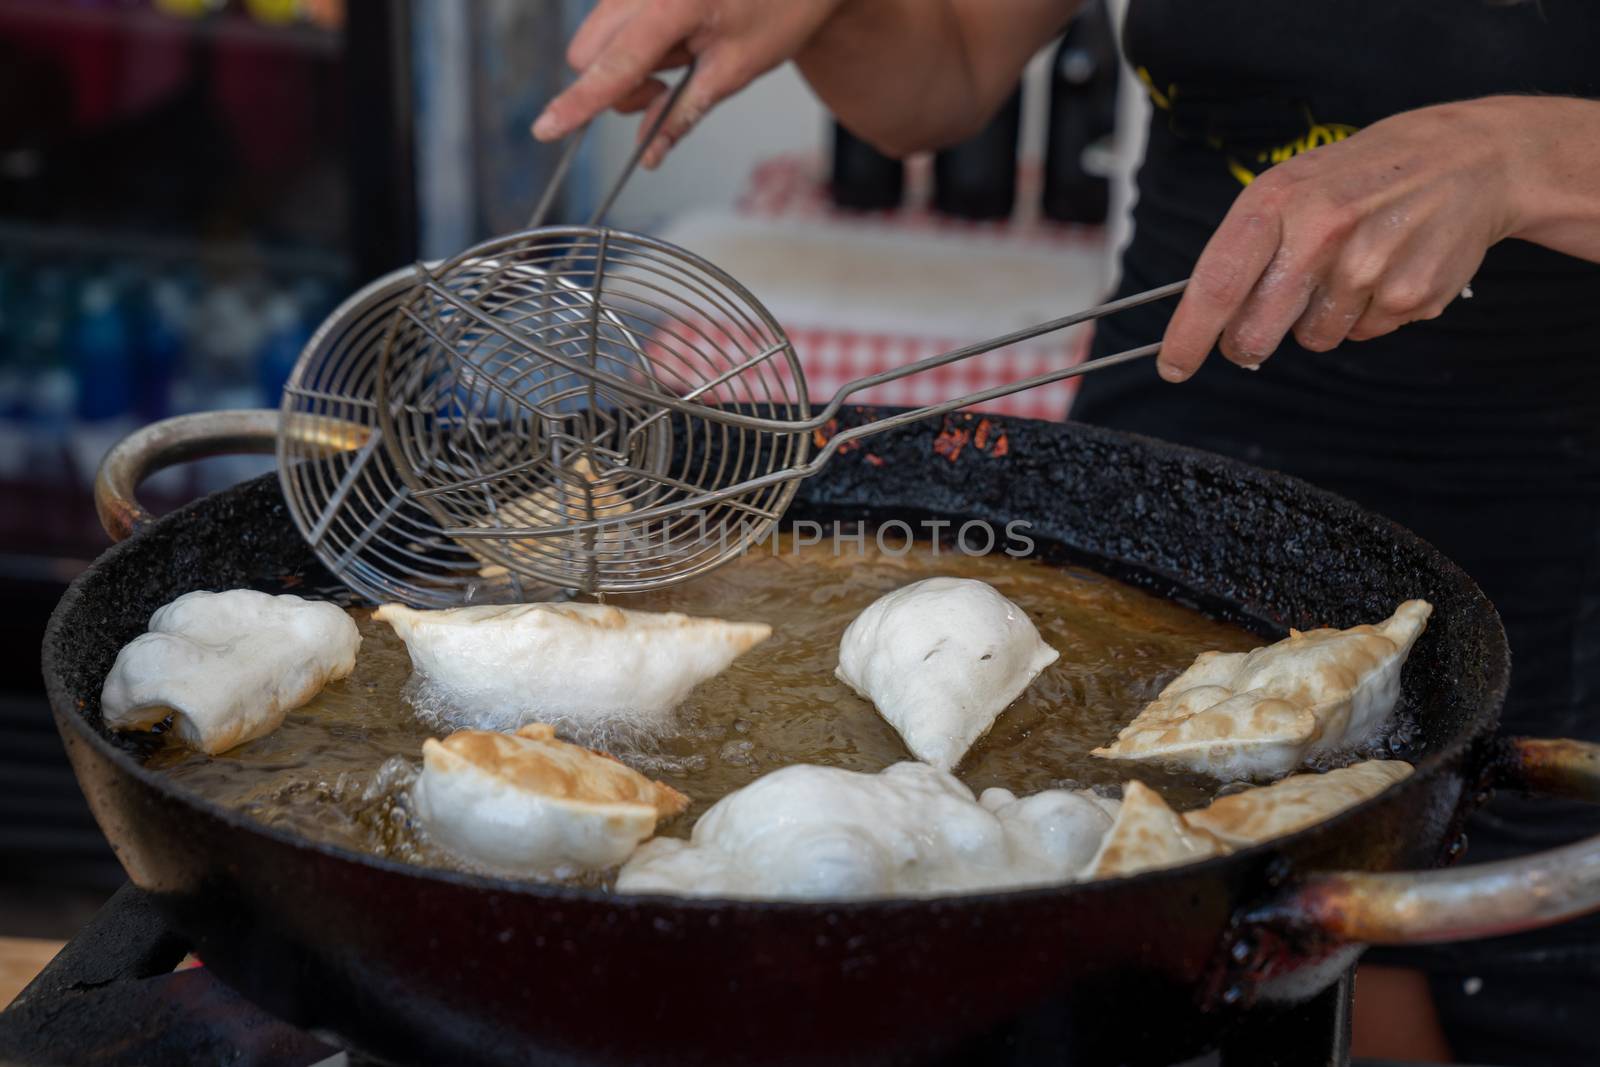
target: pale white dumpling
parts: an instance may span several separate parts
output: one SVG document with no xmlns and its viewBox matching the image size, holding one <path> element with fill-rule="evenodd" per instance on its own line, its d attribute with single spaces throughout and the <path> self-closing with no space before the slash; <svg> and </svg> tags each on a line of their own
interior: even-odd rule
<svg viewBox="0 0 1600 1067">
<path fill-rule="evenodd" d="M 1087 879 L 1131 875 L 1151 870 L 1177 866 L 1224 854 L 1230 850 L 1226 844 L 1205 830 L 1193 826 L 1168 806 L 1158 793 L 1138 781 L 1125 784 L 1123 797 L 1112 827 L 1102 840 L 1098 850 L 1085 872 Z"/>
<path fill-rule="evenodd" d="M 877 707 L 916 757 L 945 771 L 956 766 L 974 742 L 987 733 L 1001 712 L 1020 696 L 1037 675 L 1058 658 L 1059 653 L 1044 643 L 1031 620 L 1022 610 L 983 581 L 938 576 L 914 583 L 879 598 L 856 618 L 843 634 L 836 676 Z"/>
<path fill-rule="evenodd" d="M 1026 872 L 1040 872 L 1039 882 L 1060 882 L 1079 876 L 1089 866 L 1120 807 L 1120 800 L 1101 797 L 1088 790 L 1050 789 L 1020 799 L 1004 788 L 991 787 L 978 796 L 979 804 L 996 816 L 1004 827 L 1018 880 L 1009 884 L 1022 884 L 1022 880 L 1031 880 Z"/>
<path fill-rule="evenodd" d="M 1112 822 L 1116 802 L 1058 789 L 1019 800 L 1003 789 L 988 790 L 980 801 L 953 775 L 921 763 L 904 762 L 873 775 L 814 765 L 793 765 L 770 773 L 719 801 L 696 823 L 690 841 L 660 838 L 645 843 L 623 867 L 617 881 L 619 891 L 756 898 L 825 899 L 926 895 L 1070 881 L 1079 874 Z"/>
<path fill-rule="evenodd" d="M 181 596 L 152 614 L 148 631 L 122 648 L 102 687 L 101 710 L 106 724 L 116 730 L 147 729 L 172 716 L 175 735 L 191 747 L 212 755 L 273 732 L 291 710 L 311 700 L 329 682 L 351 674 L 361 639 L 355 623 L 343 609 L 331 603 L 241 589 L 221 592 L 196 591 Z"/>
<path fill-rule="evenodd" d="M 1275 777 L 1293 770 L 1309 757 L 1348 750 L 1367 742 L 1385 725 L 1398 703 L 1402 665 L 1433 611 L 1427 601 L 1405 601 L 1386 622 L 1343 630 L 1291 631 L 1289 638 L 1247 653 L 1205 652 L 1122 730 L 1116 742 L 1092 751 L 1095 756 L 1175 765 L 1227 779 Z"/>
<path fill-rule="evenodd" d="M 574 602 L 475 606 L 427 611 L 386 604 L 374 616 L 390 624 L 406 644 L 414 667 L 453 709 L 452 718 L 471 727 L 509 730 L 533 720 L 559 720 L 581 727 L 621 723 L 648 731 L 660 727 L 696 684 L 723 671 L 740 655 L 771 635 L 770 626 Z"/>
<path fill-rule="evenodd" d="M 557 740 L 548 724 L 529 724 L 513 734 L 462 730 L 441 741 L 429 739 L 423 745 L 424 767 L 412 791 L 416 814 L 431 840 L 460 856 L 501 874 L 553 875 L 605 869 L 621 863 L 654 831 L 658 820 L 679 813 L 688 805 L 687 796 L 649 779 L 607 755 Z"/>
<path fill-rule="evenodd" d="M 1187 824 L 1206 831 L 1231 846 L 1242 847 L 1298 831 L 1322 821 L 1377 794 L 1413 773 L 1410 763 L 1392 760 L 1371 760 L 1323 773 L 1296 774 L 1269 786 L 1248 789 L 1216 800 L 1206 808 L 1184 814 Z"/>
</svg>

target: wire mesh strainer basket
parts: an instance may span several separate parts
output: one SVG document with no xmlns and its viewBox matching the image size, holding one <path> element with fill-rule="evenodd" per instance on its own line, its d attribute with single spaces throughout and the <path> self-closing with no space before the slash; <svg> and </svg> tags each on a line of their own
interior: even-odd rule
<svg viewBox="0 0 1600 1067">
<path fill-rule="evenodd" d="M 592 226 L 539 229 L 490 241 L 422 275 L 422 283 L 397 309 L 383 348 L 375 390 L 382 441 L 414 501 L 469 552 L 536 581 L 592 593 L 649 589 L 704 573 L 769 536 L 802 479 L 816 472 L 845 442 L 926 417 L 1152 354 L 1150 345 L 893 415 L 828 438 L 820 432 L 852 393 L 1180 292 L 1182 281 L 850 382 L 814 413 L 793 347 L 770 313 L 735 278 L 692 253 L 662 240 Z"/>
<path fill-rule="evenodd" d="M 428 272 L 427 282 L 399 306 L 380 364 L 378 420 L 395 468 L 444 532 L 487 560 L 559 588 L 617 591 L 643 589 L 703 572 L 766 535 L 796 492 L 793 481 L 763 485 L 723 499 L 708 499 L 707 487 L 743 484 L 807 460 L 809 407 L 795 351 L 769 312 L 733 278 L 692 253 L 652 238 L 595 227 L 560 227 L 501 238 Z"/>
<path fill-rule="evenodd" d="M 432 514 L 413 500 L 382 444 L 375 398 L 382 344 L 396 311 L 420 282 L 419 268 L 405 268 L 378 279 L 351 297 L 327 319 L 309 341 L 286 386 L 280 407 L 277 455 L 280 482 L 294 523 L 320 560 L 356 591 L 377 602 L 397 600 L 419 606 L 448 606 L 474 600 L 494 601 L 538 599 L 550 592 L 519 573 L 497 565 L 441 532 Z M 325 432 L 330 425 L 345 429 L 339 436 Z"/>
</svg>

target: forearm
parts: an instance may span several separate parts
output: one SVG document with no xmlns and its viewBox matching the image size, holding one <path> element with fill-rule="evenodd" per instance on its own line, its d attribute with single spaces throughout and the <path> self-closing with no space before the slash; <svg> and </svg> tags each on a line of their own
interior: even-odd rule
<svg viewBox="0 0 1600 1067">
<path fill-rule="evenodd" d="M 817 94 L 846 127 L 892 156 L 958 142 L 978 130 L 1009 96 L 1030 56 L 1064 27 L 1081 0 L 845 0 L 796 57 L 797 65 Z"/>
<path fill-rule="evenodd" d="M 1510 177 L 1512 212 L 1510 235 L 1580 258 L 1600 263 L 1600 101 L 1563 97 L 1494 97 L 1475 102 L 1487 118 L 1502 131 Z"/>
</svg>

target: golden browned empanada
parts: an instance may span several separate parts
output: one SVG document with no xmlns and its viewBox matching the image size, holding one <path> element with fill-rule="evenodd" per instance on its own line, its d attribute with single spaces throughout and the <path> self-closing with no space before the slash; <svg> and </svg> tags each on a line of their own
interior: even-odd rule
<svg viewBox="0 0 1600 1067">
<path fill-rule="evenodd" d="M 1157 792 L 1138 781 L 1130 781 L 1125 785 L 1122 801 L 1110 830 L 1102 840 L 1098 851 L 1083 874 L 1088 879 L 1130 875 L 1151 870 L 1182 865 L 1229 852 L 1228 846 L 1205 830 L 1190 825 L 1167 805 Z"/>
<path fill-rule="evenodd" d="M 683 811 L 689 799 L 668 786 L 645 777 L 608 755 L 558 740 L 548 724 L 528 724 L 513 734 L 468 730 L 423 743 L 424 768 L 413 790 L 416 813 L 431 839 L 447 849 L 488 868 L 505 873 L 543 874 L 603 869 L 622 863 L 644 839 L 652 835 L 658 820 Z"/>
<path fill-rule="evenodd" d="M 1185 814 L 1184 819 L 1192 826 L 1202 828 L 1233 847 L 1242 847 L 1292 833 L 1327 819 L 1375 795 L 1413 773 L 1411 764 L 1394 760 L 1372 760 L 1324 773 L 1307 773 L 1294 775 L 1268 786 L 1253 788 L 1218 799 L 1205 808 Z"/>
<path fill-rule="evenodd" d="M 1181 766 L 1226 780 L 1275 777 L 1297 768 L 1307 757 L 1353 748 L 1371 738 L 1387 721 L 1399 700 L 1401 667 L 1433 610 L 1426 601 L 1405 601 L 1386 622 L 1343 630 L 1291 631 L 1289 638 L 1247 653 L 1205 652 L 1122 730 L 1114 743 L 1092 751 L 1097 756 Z"/>
</svg>

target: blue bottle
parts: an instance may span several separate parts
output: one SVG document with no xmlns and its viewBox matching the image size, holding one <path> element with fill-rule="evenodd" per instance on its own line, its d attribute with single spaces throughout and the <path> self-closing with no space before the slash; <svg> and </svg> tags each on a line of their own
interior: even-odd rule
<svg viewBox="0 0 1600 1067">
<path fill-rule="evenodd" d="M 20 329 L 23 304 L 20 291 L 20 278 L 17 264 L 8 259 L 0 259 L 0 421 L 20 420 L 26 417 L 28 406 L 22 333 Z"/>
<path fill-rule="evenodd" d="M 151 286 L 141 318 L 141 336 L 138 348 L 134 389 L 134 409 L 142 421 L 153 421 L 171 414 L 174 383 L 181 369 L 189 329 L 190 301 L 185 286 L 175 278 L 162 277 Z"/>
<path fill-rule="evenodd" d="M 264 315 L 266 330 L 255 363 L 256 382 L 262 403 L 275 408 L 281 402 L 283 389 L 315 326 L 302 312 L 301 303 L 287 292 L 278 292 L 269 300 Z"/>
<path fill-rule="evenodd" d="M 73 372 L 77 385 L 77 414 L 80 420 L 94 422 L 125 414 L 133 408 L 133 364 L 128 324 L 113 283 L 105 277 L 95 277 L 85 284 L 79 302 L 79 315 L 72 328 L 69 347 Z"/>
</svg>

